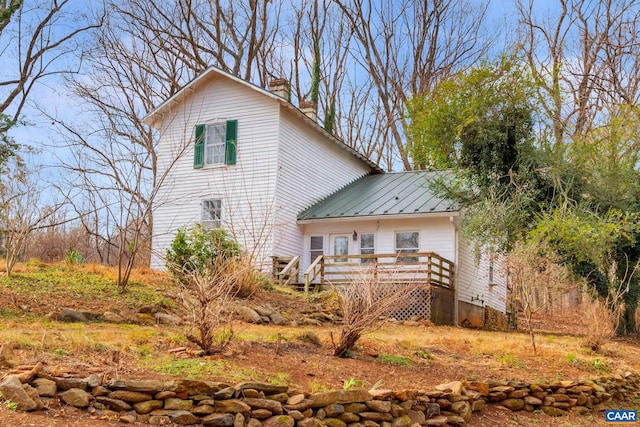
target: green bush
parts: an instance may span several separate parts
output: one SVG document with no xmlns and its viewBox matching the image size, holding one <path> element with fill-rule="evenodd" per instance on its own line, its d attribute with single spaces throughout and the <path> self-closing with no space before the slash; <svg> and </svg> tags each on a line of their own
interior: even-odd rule
<svg viewBox="0 0 640 427">
<path fill-rule="evenodd" d="M 203 271 L 209 268 L 213 265 L 218 257 L 229 258 L 236 258 L 240 256 L 240 247 L 228 234 L 224 229 L 207 229 L 198 223 L 196 226 L 189 230 L 182 228 L 178 230 L 178 232 L 166 254 L 166 265 L 170 272 L 178 279 L 182 279 L 185 274 L 190 274 L 199 271 Z"/>
</svg>

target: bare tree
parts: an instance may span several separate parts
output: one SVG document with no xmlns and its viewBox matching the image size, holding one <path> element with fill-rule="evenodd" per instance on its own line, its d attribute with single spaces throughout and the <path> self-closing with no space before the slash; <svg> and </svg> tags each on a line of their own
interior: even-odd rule
<svg viewBox="0 0 640 427">
<path fill-rule="evenodd" d="M 16 264 L 22 255 L 29 235 L 37 229 L 41 228 L 48 219 L 54 217 L 60 208 L 60 204 L 54 204 L 45 210 L 41 205 L 41 197 L 42 191 L 38 177 L 37 171 L 27 169 L 19 157 L 14 157 L 8 166 L 5 178 L 0 183 L 0 237 L 3 241 L 5 253 L 7 274 L 11 275 Z"/>
<path fill-rule="evenodd" d="M 405 170 L 411 170 L 412 166 L 406 150 L 404 114 L 404 107 L 407 99 L 416 94 L 428 93 L 437 82 L 474 63 L 486 53 L 490 42 L 479 35 L 486 16 L 487 4 L 478 6 L 463 0 L 452 1 L 436 0 L 417 2 L 406 0 L 395 2 L 379 2 L 372 0 L 335 0 L 343 13 L 341 18 L 349 22 L 357 43 L 350 47 L 350 51 L 357 66 L 362 69 L 364 82 L 360 82 L 358 86 L 365 87 L 369 84 L 376 90 L 377 99 L 373 106 L 378 109 L 371 113 L 379 123 L 378 134 L 388 136 L 390 143 L 386 150 L 393 150 L 393 157 L 387 154 L 384 166 L 391 169 L 393 165 L 388 162 L 399 161 Z"/>
<path fill-rule="evenodd" d="M 5 0 L 0 3 L 0 61 L 3 65 L 0 75 L 0 113 L 7 113 L 11 118 L 11 122 L 17 122 L 28 99 L 37 83 L 51 76 L 69 74 L 77 71 L 81 60 L 83 51 L 82 39 L 86 33 L 101 26 L 102 16 L 95 18 L 74 10 L 73 2 L 69 0 Z M 7 131 L 7 123 L 0 122 L 0 133 Z"/>
<path fill-rule="evenodd" d="M 345 285 L 338 285 L 333 288 L 338 295 L 343 318 L 343 324 L 340 336 L 340 341 L 334 350 L 334 356 L 346 357 L 363 334 L 374 332 L 380 328 L 388 318 L 392 318 L 394 314 L 412 302 L 414 291 L 428 287 L 428 285 L 416 284 L 401 284 L 379 280 L 377 276 L 371 271 L 363 272 L 362 276 Z"/>
<path fill-rule="evenodd" d="M 576 0 L 557 0 L 557 7 L 552 14 L 540 14 L 537 0 L 519 0 L 517 4 L 520 21 L 521 43 L 533 76 L 539 87 L 543 106 L 551 127 L 554 143 L 559 146 L 568 141 L 578 141 L 596 126 L 620 104 L 637 105 L 640 95 L 640 45 L 638 37 L 640 22 L 640 5 L 633 0 L 588 2 Z"/>
</svg>

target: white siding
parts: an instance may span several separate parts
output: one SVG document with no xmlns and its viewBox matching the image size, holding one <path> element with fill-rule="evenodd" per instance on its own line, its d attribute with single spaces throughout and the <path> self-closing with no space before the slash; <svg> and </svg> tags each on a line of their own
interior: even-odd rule
<svg viewBox="0 0 640 427">
<path fill-rule="evenodd" d="M 477 258 L 471 245 L 464 239 L 460 237 L 459 242 L 458 268 L 456 281 L 458 293 L 458 300 L 471 304 L 479 306 L 483 306 L 482 299 L 484 302 L 484 306 L 489 306 L 503 313 L 506 313 L 507 280 L 506 263 L 503 256 L 494 255 L 494 262 L 493 283 L 489 284 L 489 254 L 485 252 L 481 253 L 480 259 Z M 479 297 L 481 301 L 474 299 Z"/>
<path fill-rule="evenodd" d="M 470 299 L 477 297 L 484 300 L 484 304 L 504 313 L 506 309 L 506 286 L 507 282 L 506 265 L 502 256 L 495 256 L 493 285 L 489 285 L 489 257 L 486 253 L 477 260 L 471 247 L 460 237 L 456 243 L 457 235 L 456 228 L 449 217 L 433 217 L 418 219 L 392 220 L 324 221 L 304 225 L 303 272 L 311 262 L 309 253 L 310 236 L 324 236 L 324 254 L 330 254 L 330 243 L 329 236 L 333 234 L 352 234 L 354 230 L 359 234 L 372 232 L 375 236 L 375 253 L 395 253 L 395 231 L 420 231 L 420 252 L 432 251 L 456 263 L 455 285 L 459 300 L 475 305 L 482 306 L 482 302 Z M 359 242 L 350 239 L 349 254 L 359 254 Z"/>
<path fill-rule="evenodd" d="M 408 231 L 418 231 L 420 240 L 420 252 L 434 252 L 451 261 L 455 261 L 455 240 L 454 227 L 448 217 L 433 217 L 431 218 L 415 218 L 403 220 L 367 220 L 334 222 L 326 221 L 318 223 L 304 224 L 304 245 L 303 268 L 307 268 L 311 262 L 309 253 L 310 236 L 324 235 L 324 253 L 329 254 L 329 234 L 347 234 L 351 236 L 354 230 L 359 234 L 366 233 L 374 233 L 375 252 L 381 254 L 393 254 L 395 250 L 395 232 Z M 355 242 L 350 238 L 349 254 L 359 254 L 359 241 Z"/>
<path fill-rule="evenodd" d="M 246 86 L 221 76 L 216 76 L 202 83 L 192 94 L 163 116 L 160 130 L 159 157 L 159 179 L 163 179 L 154 204 L 154 226 L 152 268 L 163 268 L 165 251 L 179 227 L 189 226 L 201 220 L 200 202 L 204 199 L 217 198 L 223 199 L 223 223 L 245 248 L 254 253 L 256 260 L 268 263 L 272 248 L 272 222 L 275 184 L 279 112 L 278 102 Z M 237 150 L 237 165 L 210 166 L 200 169 L 193 169 L 193 153 L 194 129 L 196 124 L 221 122 L 233 119 L 238 119 Z"/>
<path fill-rule="evenodd" d="M 280 143 L 278 158 L 278 169 L 275 212 L 276 221 L 274 229 L 274 255 L 285 256 L 302 255 L 304 250 L 302 234 L 302 227 L 297 224 L 297 214 L 314 203 L 370 172 L 370 168 L 362 161 L 331 141 L 322 133 L 283 107 L 281 116 Z"/>
</svg>

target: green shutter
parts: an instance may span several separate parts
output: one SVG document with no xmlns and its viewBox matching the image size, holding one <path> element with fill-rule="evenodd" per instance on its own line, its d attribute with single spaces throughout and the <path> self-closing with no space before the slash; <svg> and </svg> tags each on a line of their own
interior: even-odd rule
<svg viewBox="0 0 640 427">
<path fill-rule="evenodd" d="M 226 133 L 225 156 L 225 164 L 232 165 L 236 164 L 236 156 L 237 134 L 237 120 L 230 120 L 226 122 Z"/>
<path fill-rule="evenodd" d="M 204 159 L 205 137 L 206 125 L 202 124 L 197 124 L 195 130 L 195 135 L 194 158 L 194 168 L 202 168 L 204 165 Z"/>
</svg>

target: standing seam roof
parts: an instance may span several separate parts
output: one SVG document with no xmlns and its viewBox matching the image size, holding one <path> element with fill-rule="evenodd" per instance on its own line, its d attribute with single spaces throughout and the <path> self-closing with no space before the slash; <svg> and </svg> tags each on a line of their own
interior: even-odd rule
<svg viewBox="0 0 640 427">
<path fill-rule="evenodd" d="M 425 171 L 402 172 L 368 175 L 348 185 L 306 209 L 298 215 L 298 220 L 311 220 L 374 216 L 455 212 L 459 211 L 460 207 L 452 201 L 435 195 L 429 184 L 439 179 L 445 179 L 450 175 L 444 171 L 429 172 Z"/>
</svg>

